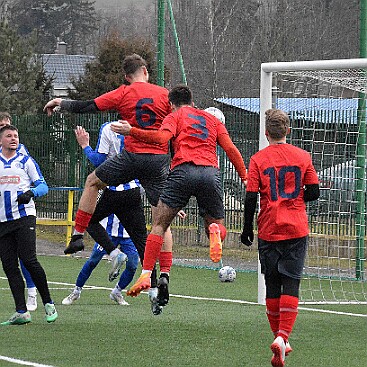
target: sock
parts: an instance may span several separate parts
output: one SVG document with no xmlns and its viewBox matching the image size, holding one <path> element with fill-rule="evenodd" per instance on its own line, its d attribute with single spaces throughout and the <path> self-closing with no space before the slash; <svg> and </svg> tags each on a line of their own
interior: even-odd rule
<svg viewBox="0 0 367 367">
<path fill-rule="evenodd" d="M 161 273 L 169 273 L 172 266 L 173 258 L 171 250 L 170 252 L 160 252 L 159 257 L 159 264 Z"/>
<path fill-rule="evenodd" d="M 149 234 L 147 238 L 145 250 L 144 254 L 143 269 L 146 270 L 152 271 L 159 256 L 163 243 L 163 237 L 155 234 Z"/>
<path fill-rule="evenodd" d="M 280 299 L 279 309 L 280 311 L 280 316 L 278 336 L 281 336 L 287 342 L 290 334 L 293 328 L 298 312 L 298 301 L 299 301 L 298 297 L 287 295 L 282 295 Z"/>
<path fill-rule="evenodd" d="M 272 332 L 273 332 L 274 336 L 277 336 L 279 329 L 279 323 L 280 315 L 279 308 L 280 298 L 266 298 L 266 312 L 269 324 Z"/>
<path fill-rule="evenodd" d="M 84 234 L 89 224 L 92 215 L 93 214 L 89 213 L 82 211 L 84 210 L 78 209 L 76 213 L 75 222 L 75 231 L 77 231 L 79 235 L 80 234 Z"/>
<path fill-rule="evenodd" d="M 117 294 L 121 294 L 122 289 L 121 288 L 117 283 L 116 285 L 112 292 Z"/>
<path fill-rule="evenodd" d="M 37 288 L 35 287 L 31 287 L 27 289 L 28 295 L 29 296 L 37 296 Z"/>
<path fill-rule="evenodd" d="M 82 287 L 76 286 L 75 285 L 74 291 L 75 293 L 79 293 L 80 294 L 82 290 Z"/>
<path fill-rule="evenodd" d="M 220 232 L 221 241 L 223 242 L 226 236 L 227 230 L 226 232 L 226 227 L 222 224 L 221 223 L 217 223 L 219 228 Z"/>
</svg>

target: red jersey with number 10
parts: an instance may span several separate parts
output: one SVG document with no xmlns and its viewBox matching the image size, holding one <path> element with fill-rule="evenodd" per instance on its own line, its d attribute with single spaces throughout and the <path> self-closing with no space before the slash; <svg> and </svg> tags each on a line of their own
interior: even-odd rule
<svg viewBox="0 0 367 367">
<path fill-rule="evenodd" d="M 102 111 L 111 110 L 117 111 L 123 119 L 128 121 L 131 126 L 145 129 L 158 130 L 160 127 L 164 118 L 171 112 L 167 89 L 150 83 L 140 82 L 135 82 L 130 85 L 123 85 L 116 89 L 106 93 L 94 99 L 98 109 Z M 146 143 L 136 139 L 131 136 L 126 136 L 124 143 L 127 151 L 134 153 L 168 154 L 168 143 L 162 144 L 158 144 Z"/>
<path fill-rule="evenodd" d="M 307 214 L 305 203 L 303 199 L 304 193 L 304 185 L 318 184 L 318 177 L 312 163 L 310 154 L 302 149 L 289 144 L 275 144 L 262 149 L 251 157 L 248 174 L 248 179 L 247 192 L 260 192 L 260 211 L 258 217 L 258 237 L 263 240 L 270 241 L 278 241 L 303 237 L 309 234 Z"/>
<path fill-rule="evenodd" d="M 222 134 L 228 134 L 227 130 L 223 124 L 215 117 L 211 114 L 202 110 L 189 106 L 183 106 L 165 118 L 162 124 L 161 130 L 168 130 L 173 134 L 172 143 L 174 152 L 174 156 L 171 163 L 171 169 L 178 165 L 185 163 L 191 163 L 202 166 L 211 166 L 218 167 L 217 149 L 217 137 Z"/>
</svg>

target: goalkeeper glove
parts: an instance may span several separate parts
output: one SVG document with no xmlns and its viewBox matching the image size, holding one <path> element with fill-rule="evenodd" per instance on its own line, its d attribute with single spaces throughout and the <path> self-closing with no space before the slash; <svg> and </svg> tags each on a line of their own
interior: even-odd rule
<svg viewBox="0 0 367 367">
<path fill-rule="evenodd" d="M 21 194 L 17 197 L 17 201 L 19 205 L 22 204 L 28 204 L 32 198 L 33 197 L 35 196 L 33 192 L 30 190 L 27 191 Z"/>
<path fill-rule="evenodd" d="M 253 242 L 254 238 L 254 235 L 252 226 L 250 227 L 244 227 L 243 231 L 240 238 L 242 243 L 247 246 L 251 246 Z"/>
</svg>

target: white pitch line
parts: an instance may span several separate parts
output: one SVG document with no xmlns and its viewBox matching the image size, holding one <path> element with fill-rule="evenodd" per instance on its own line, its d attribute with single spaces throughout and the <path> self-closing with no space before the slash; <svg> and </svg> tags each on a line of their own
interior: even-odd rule
<svg viewBox="0 0 367 367">
<path fill-rule="evenodd" d="M 0 360 L 2 360 L 16 364 L 21 365 L 31 366 L 36 367 L 53 367 L 55 366 L 42 364 L 26 361 L 22 360 L 8 357 L 0 355 Z"/>
<path fill-rule="evenodd" d="M 170 294 L 170 297 L 176 298 L 189 299 L 208 301 L 225 302 L 243 304 L 252 305 L 256 305 L 263 306 L 258 303 L 242 300 L 238 300 L 218 298 L 214 298 L 194 296 L 179 295 L 175 294 Z M 327 310 L 315 308 L 299 307 L 299 309 L 305 311 L 323 313 L 339 315 L 367 318 L 367 314 L 350 313 L 346 312 L 337 311 L 331 310 Z M 92 290 L 109 290 L 113 289 L 108 287 L 86 285 L 82 288 Z M 75 286 L 75 284 L 60 282 L 49 282 L 47 283 L 52 284 L 64 286 L 71 287 Z M 8 278 L 0 277 L 0 279 L 6 279 Z M 148 292 L 142 292 L 144 294 Z M 125 292 L 127 291 L 123 290 Z"/>
</svg>

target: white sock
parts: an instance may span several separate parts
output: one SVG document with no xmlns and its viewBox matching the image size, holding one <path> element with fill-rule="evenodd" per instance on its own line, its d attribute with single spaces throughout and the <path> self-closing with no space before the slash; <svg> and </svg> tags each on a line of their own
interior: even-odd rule
<svg viewBox="0 0 367 367">
<path fill-rule="evenodd" d="M 37 289 L 36 287 L 32 287 L 27 289 L 28 293 L 28 296 L 37 296 Z"/>
<path fill-rule="evenodd" d="M 75 293 L 79 293 L 80 294 L 82 290 L 82 287 L 75 286 L 74 291 Z"/>
</svg>

